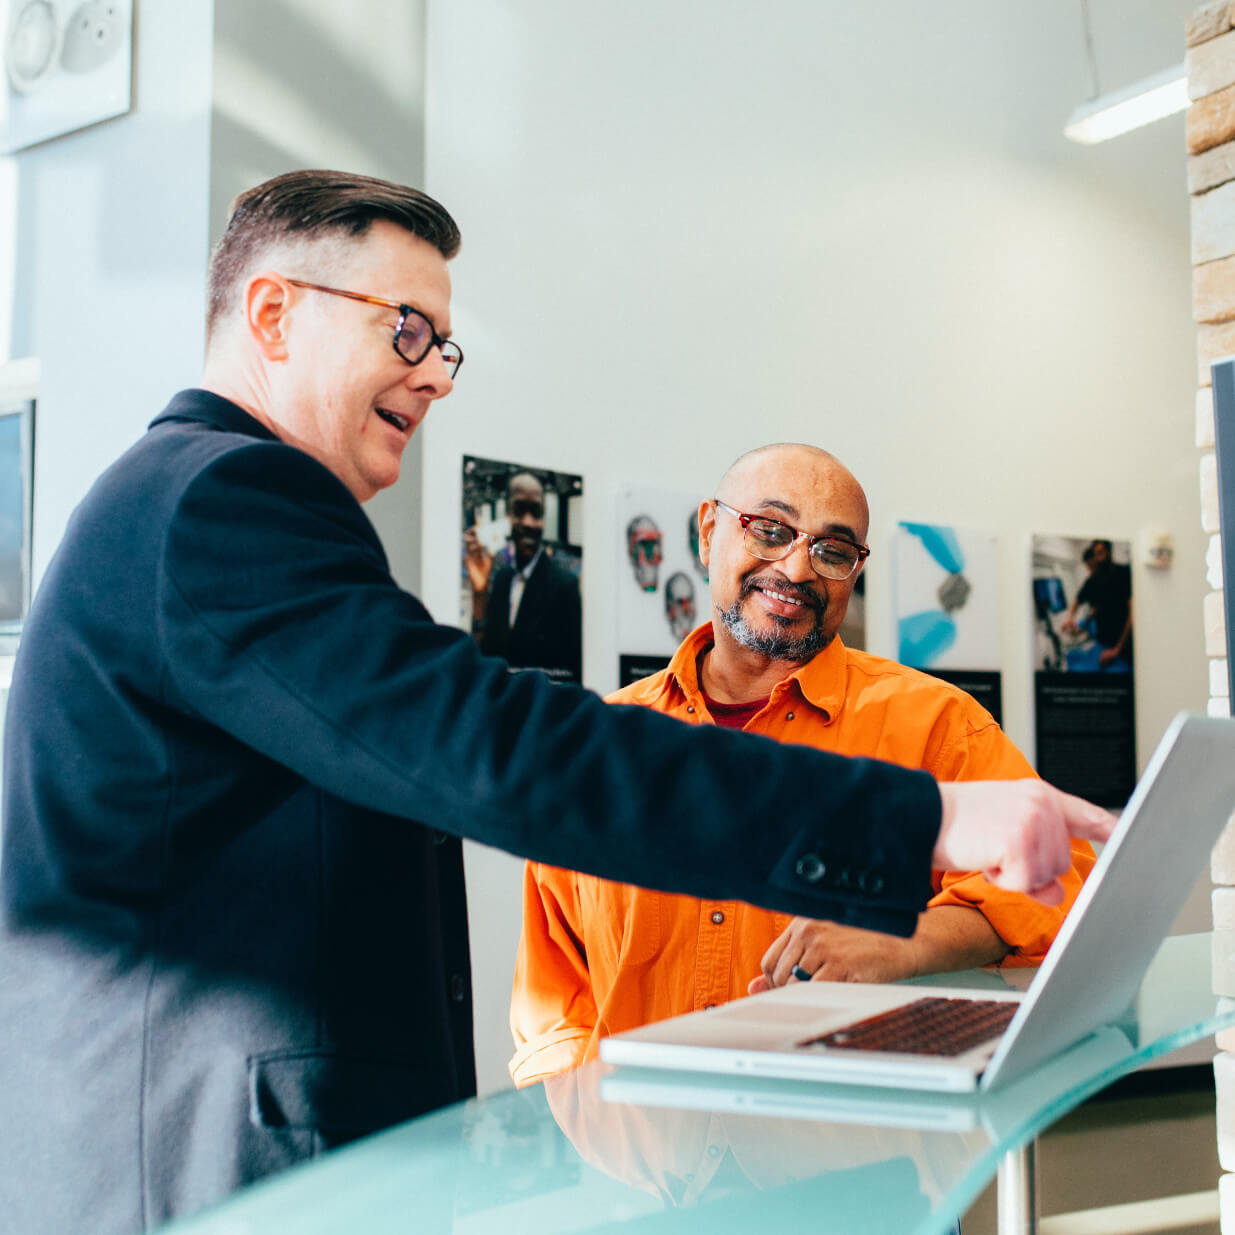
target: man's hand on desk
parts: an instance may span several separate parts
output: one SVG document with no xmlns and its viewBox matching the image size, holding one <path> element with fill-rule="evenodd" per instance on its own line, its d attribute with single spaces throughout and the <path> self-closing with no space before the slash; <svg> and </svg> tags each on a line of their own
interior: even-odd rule
<svg viewBox="0 0 1235 1235">
<path fill-rule="evenodd" d="M 914 976 L 917 971 L 914 941 L 827 921 L 795 917 L 764 955 L 761 964 L 762 972 L 748 984 L 748 993 L 755 994 L 808 976 L 830 981 L 891 982 Z"/>
<path fill-rule="evenodd" d="M 1071 865 L 1070 840 L 1073 836 L 1092 841 L 1105 842 L 1116 820 L 1109 812 L 1037 780 L 1027 779 L 1018 781 L 939 783 L 943 807 L 942 821 L 931 864 L 937 869 L 982 871 L 990 882 L 1009 890 L 1026 893 L 1046 904 L 1060 904 L 1065 894 L 1059 878 Z"/>
<path fill-rule="evenodd" d="M 1001 961 L 1010 950 L 979 909 L 970 906 L 940 905 L 928 907 L 920 917 L 913 937 L 906 939 L 826 921 L 796 917 L 762 957 L 761 974 L 748 984 L 748 993 L 753 994 L 795 981 L 893 982 L 926 974 L 976 968 Z"/>
</svg>

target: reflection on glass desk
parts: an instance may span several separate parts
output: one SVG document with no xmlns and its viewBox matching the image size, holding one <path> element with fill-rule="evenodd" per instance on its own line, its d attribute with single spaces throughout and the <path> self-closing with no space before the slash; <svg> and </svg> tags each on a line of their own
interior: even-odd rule
<svg viewBox="0 0 1235 1235">
<path fill-rule="evenodd" d="M 249 1189 L 209 1213 L 165 1229 L 178 1235 L 334 1235 L 338 1232 L 486 1232 L 687 1231 L 706 1218 L 710 1234 L 757 1229 L 835 1234 L 944 1235 L 995 1175 L 1004 1159 L 1093 1093 L 1134 1069 L 1235 1021 L 1235 1010 L 1220 1009 L 1210 990 L 1210 936 L 1194 935 L 1166 939 L 1127 1015 L 1001 1090 L 961 1096 L 806 1083 L 613 1068 L 597 1063 L 538 1086 L 460 1104 L 408 1123 Z M 973 984 L 990 985 L 991 972 L 972 974 Z M 968 975 L 948 975 L 949 984 L 963 984 Z"/>
</svg>

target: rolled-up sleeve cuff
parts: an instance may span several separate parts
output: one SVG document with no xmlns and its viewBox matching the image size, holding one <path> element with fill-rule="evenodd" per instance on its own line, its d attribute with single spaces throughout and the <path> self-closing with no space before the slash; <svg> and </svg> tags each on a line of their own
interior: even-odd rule
<svg viewBox="0 0 1235 1235">
<path fill-rule="evenodd" d="M 587 1030 L 572 1028 L 554 1031 L 524 1043 L 515 1053 L 507 1066 L 516 1087 L 523 1087 L 573 1069 L 583 1064 L 592 1034 Z"/>
</svg>

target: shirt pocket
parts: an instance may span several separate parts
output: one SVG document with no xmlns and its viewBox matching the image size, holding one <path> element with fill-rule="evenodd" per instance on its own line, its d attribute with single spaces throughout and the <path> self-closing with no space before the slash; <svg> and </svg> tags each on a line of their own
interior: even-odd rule
<svg viewBox="0 0 1235 1235">
<path fill-rule="evenodd" d="M 620 966 L 647 963 L 658 955 L 661 945 L 662 894 L 633 886 L 586 878 L 580 882 L 579 892 L 589 967 L 605 966 L 615 970 Z"/>
</svg>

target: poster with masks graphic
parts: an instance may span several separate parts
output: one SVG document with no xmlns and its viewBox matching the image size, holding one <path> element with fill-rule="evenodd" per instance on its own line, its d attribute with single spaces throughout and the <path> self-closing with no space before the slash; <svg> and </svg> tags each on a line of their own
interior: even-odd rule
<svg viewBox="0 0 1235 1235">
<path fill-rule="evenodd" d="M 991 533 L 946 525 L 904 521 L 896 525 L 892 546 L 897 651 L 896 660 L 953 683 L 968 692 L 1000 722 L 1002 718 L 1002 700 L 998 542 Z"/>
<path fill-rule="evenodd" d="M 1136 763 L 1131 542 L 1091 537 L 1035 535 L 1032 542 L 1032 575 L 1029 592 L 1034 632 L 1034 676 L 1036 767 L 1042 777 L 1063 789 L 1115 810 L 1124 806 L 1136 782 Z"/>
<path fill-rule="evenodd" d="M 620 687 L 664 669 L 683 638 L 708 615 L 707 574 L 698 555 L 698 495 L 690 492 L 629 487 L 618 491 L 616 512 L 618 601 L 617 610 Z"/>
<path fill-rule="evenodd" d="M 619 686 L 624 686 L 663 669 L 691 630 L 711 618 L 712 610 L 707 571 L 699 555 L 699 495 L 681 491 L 628 487 L 618 492 L 616 517 L 617 542 Z M 864 574 L 859 574 L 839 635 L 847 647 L 866 648 Z M 752 567 L 763 565 L 752 558 Z"/>
<path fill-rule="evenodd" d="M 462 527 L 460 565 L 460 625 L 471 633 L 486 654 L 501 657 L 514 669 L 538 669 L 558 681 L 580 683 L 582 666 L 582 619 L 580 590 L 583 477 L 523 463 L 464 456 L 462 463 Z"/>
</svg>

